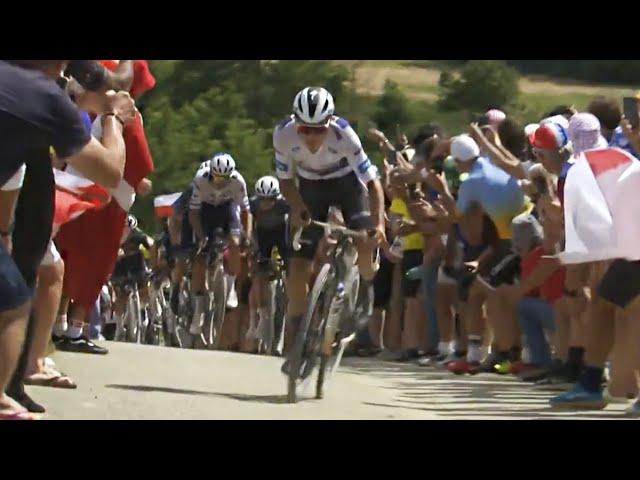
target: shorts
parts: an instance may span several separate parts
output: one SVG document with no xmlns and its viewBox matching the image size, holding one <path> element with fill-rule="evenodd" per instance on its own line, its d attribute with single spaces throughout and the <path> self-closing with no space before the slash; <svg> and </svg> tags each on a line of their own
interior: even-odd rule
<svg viewBox="0 0 640 480">
<path fill-rule="evenodd" d="M 507 257 L 513 254 L 512 243 L 510 239 L 502 239 L 497 244 L 496 251 L 485 265 L 482 270 L 479 274 L 487 280 L 490 275 L 492 270 L 497 266 Z"/>
<path fill-rule="evenodd" d="M 380 255 L 380 266 L 374 278 L 373 284 L 374 292 L 374 308 L 376 309 L 385 308 L 391 300 L 393 280 L 393 274 L 395 265 L 388 260 L 385 255 Z"/>
<path fill-rule="evenodd" d="M 202 203 L 200 210 L 200 219 L 204 235 L 210 238 L 213 238 L 217 229 L 221 229 L 226 236 L 230 235 L 240 235 L 242 231 L 238 209 L 234 202 L 230 201 L 217 206 L 205 203 Z"/>
<path fill-rule="evenodd" d="M 288 229 L 287 225 L 283 225 L 281 228 L 273 229 L 254 229 L 254 235 L 258 248 L 259 259 L 271 259 L 271 252 L 274 246 L 278 248 L 279 254 L 286 263 L 288 259 L 290 252 L 288 241 Z"/>
<path fill-rule="evenodd" d="M 423 264 L 424 254 L 422 250 L 404 250 L 401 263 L 402 273 L 402 278 L 401 285 L 403 296 L 410 298 L 416 298 L 420 286 L 421 280 L 419 279 L 414 280 L 407 278 L 407 272 L 413 268 L 417 267 Z"/>
<path fill-rule="evenodd" d="M 329 208 L 334 206 L 340 209 L 347 227 L 354 230 L 367 230 L 373 228 L 373 223 L 370 211 L 367 189 L 360 181 L 354 172 L 342 177 L 323 180 L 310 180 L 299 177 L 299 185 L 298 190 L 312 218 L 317 221 L 326 222 L 328 217 Z M 300 240 L 301 250 L 293 252 L 293 256 L 310 260 L 314 259 L 317 247 L 324 234 L 323 228 L 315 226 L 305 228 Z"/>
<path fill-rule="evenodd" d="M 46 251 L 41 264 L 43 266 L 51 266 L 61 261 L 61 257 L 53 241 L 54 240 L 50 240 Z"/>
<path fill-rule="evenodd" d="M 0 242 L 0 312 L 8 311 L 16 308 L 22 305 L 30 299 L 32 293 L 28 287 L 23 277 L 10 254 L 9 255 L 2 242 Z"/>
</svg>

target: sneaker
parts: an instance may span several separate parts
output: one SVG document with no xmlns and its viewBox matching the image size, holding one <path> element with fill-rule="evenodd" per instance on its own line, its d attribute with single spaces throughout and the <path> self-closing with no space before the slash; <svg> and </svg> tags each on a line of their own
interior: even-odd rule
<svg viewBox="0 0 640 480">
<path fill-rule="evenodd" d="M 536 382 L 535 381 L 535 386 L 541 389 L 563 391 L 570 387 L 578 381 L 578 375 L 570 372 L 565 368 L 562 368 L 548 375 L 544 378 Z"/>
<path fill-rule="evenodd" d="M 590 392 L 584 389 L 581 384 L 576 383 L 570 390 L 554 397 L 549 400 L 550 405 L 554 408 L 563 409 L 569 409 L 602 410 L 607 406 L 607 402 L 603 396 L 603 392 Z"/>
<path fill-rule="evenodd" d="M 493 372 L 502 375 L 506 375 L 511 373 L 512 368 L 514 368 L 514 363 L 508 360 L 503 361 L 493 365 Z"/>
<path fill-rule="evenodd" d="M 57 349 L 58 344 L 64 341 L 65 337 L 66 339 L 67 337 L 63 335 L 57 335 L 53 334 L 51 335 L 52 341 L 56 347 Z"/>
<path fill-rule="evenodd" d="M 376 354 L 376 358 L 381 360 L 384 361 L 394 361 L 398 358 L 400 354 L 398 352 L 386 349 L 383 349 L 377 356 Z"/>
<path fill-rule="evenodd" d="M 520 373 L 516 374 L 519 378 L 521 380 L 525 382 L 535 382 L 543 379 L 547 377 L 552 371 L 548 368 L 531 365 L 525 365 L 525 367 Z"/>
<path fill-rule="evenodd" d="M 631 417 L 636 418 L 640 417 L 640 399 L 638 399 L 624 411 L 626 415 Z"/>
<path fill-rule="evenodd" d="M 228 309 L 233 309 L 237 308 L 239 303 L 237 294 L 235 286 L 235 284 L 231 284 L 227 299 L 227 301 L 226 305 Z"/>
<path fill-rule="evenodd" d="M 442 368 L 447 368 L 450 363 L 463 359 L 466 356 L 461 356 L 456 354 L 455 352 L 451 352 L 442 360 L 438 362 L 437 363 L 437 367 Z"/>
<path fill-rule="evenodd" d="M 447 365 L 447 369 L 451 372 L 458 375 L 475 372 L 476 374 L 481 366 L 480 362 L 468 362 L 466 358 L 462 358 L 451 362 Z"/>
<path fill-rule="evenodd" d="M 444 354 L 436 354 L 438 355 L 426 356 L 422 357 L 418 359 L 418 365 L 424 367 L 434 367 L 438 366 L 441 362 L 445 361 L 449 356 Z"/>
<path fill-rule="evenodd" d="M 103 355 L 108 353 L 108 350 L 93 343 L 90 339 L 85 336 L 81 336 L 78 338 L 74 339 L 67 337 L 56 347 L 60 350 L 63 351 L 80 353 L 101 354 Z"/>
<path fill-rule="evenodd" d="M 407 362 L 418 359 L 420 356 L 418 350 L 414 349 L 408 349 L 403 351 L 396 357 L 395 361 L 400 362 Z"/>
<path fill-rule="evenodd" d="M 479 373 L 499 373 L 496 369 L 496 365 L 501 365 L 505 363 L 505 361 L 499 361 L 497 354 L 492 352 L 480 363 L 475 361 L 468 373 L 475 375 Z M 510 365 L 507 365 L 502 368 L 508 369 Z"/>
</svg>

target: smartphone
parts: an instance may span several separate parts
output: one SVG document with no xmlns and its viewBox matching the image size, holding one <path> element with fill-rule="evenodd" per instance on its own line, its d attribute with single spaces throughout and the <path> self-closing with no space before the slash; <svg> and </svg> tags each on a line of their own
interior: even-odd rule
<svg viewBox="0 0 640 480">
<path fill-rule="evenodd" d="M 388 151 L 386 154 L 386 160 L 390 165 L 395 166 L 397 165 L 396 151 Z"/>
<path fill-rule="evenodd" d="M 638 99 L 631 97 L 623 97 L 623 109 L 625 118 L 629 121 L 633 129 L 637 129 L 640 125 L 640 120 L 638 110 Z"/>
<path fill-rule="evenodd" d="M 635 262 L 619 259 L 613 262 L 598 284 L 597 288 L 597 292 L 599 296 L 619 307 L 624 308 L 640 294 L 640 262 Z"/>
</svg>

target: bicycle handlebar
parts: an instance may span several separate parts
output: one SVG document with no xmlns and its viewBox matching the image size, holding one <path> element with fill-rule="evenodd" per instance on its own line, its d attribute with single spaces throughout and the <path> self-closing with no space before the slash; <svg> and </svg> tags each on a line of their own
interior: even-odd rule
<svg viewBox="0 0 640 480">
<path fill-rule="evenodd" d="M 371 238 L 376 234 L 375 230 L 369 230 L 365 232 L 353 230 L 339 225 L 311 220 L 309 224 L 297 230 L 293 237 L 292 246 L 295 251 L 299 251 L 301 247 L 300 241 L 303 231 L 306 226 L 313 225 L 323 228 L 328 236 L 329 235 L 335 232 L 348 237 L 362 239 Z"/>
</svg>

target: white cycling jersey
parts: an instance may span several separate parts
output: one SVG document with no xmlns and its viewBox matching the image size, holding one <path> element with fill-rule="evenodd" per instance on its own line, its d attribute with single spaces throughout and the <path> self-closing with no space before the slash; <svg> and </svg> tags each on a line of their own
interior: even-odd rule
<svg viewBox="0 0 640 480">
<path fill-rule="evenodd" d="M 240 173 L 236 169 L 223 184 L 217 187 L 209 178 L 210 170 L 209 160 L 201 164 L 193 180 L 193 193 L 190 202 L 190 209 L 200 209 L 203 202 L 204 203 L 215 206 L 231 201 L 243 210 L 249 210 L 249 202 L 247 193 L 246 182 Z"/>
<path fill-rule="evenodd" d="M 294 179 L 293 165 L 299 176 L 309 180 L 317 180 L 339 178 L 354 172 L 364 185 L 378 177 L 378 171 L 364 152 L 361 142 L 357 134 L 345 119 L 336 116 L 332 117 L 329 123 L 329 132 L 323 144 L 315 154 L 310 152 L 297 132 L 294 116 L 290 115 L 275 128 L 273 135 L 273 142 L 275 153 L 277 177 L 281 179 Z"/>
</svg>

